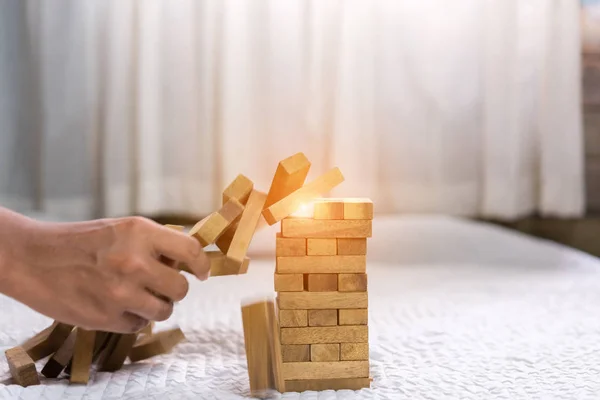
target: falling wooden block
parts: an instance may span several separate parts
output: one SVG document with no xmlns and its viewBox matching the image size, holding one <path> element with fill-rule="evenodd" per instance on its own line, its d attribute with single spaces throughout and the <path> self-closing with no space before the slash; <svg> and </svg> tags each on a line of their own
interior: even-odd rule
<svg viewBox="0 0 600 400">
<path fill-rule="evenodd" d="M 223 234 L 216 240 L 215 244 L 223 254 L 226 254 L 230 246 L 238 226 L 238 222 L 234 222 L 231 226 L 229 226 Z"/>
<path fill-rule="evenodd" d="M 338 361 L 336 362 L 307 362 L 283 363 L 283 375 L 286 380 L 307 379 L 361 378 L 369 377 L 369 361 Z"/>
<path fill-rule="evenodd" d="M 337 255 L 367 255 L 367 238 L 337 238 Z"/>
<path fill-rule="evenodd" d="M 189 235 L 197 239 L 203 247 L 205 247 L 216 242 L 217 239 L 225 232 L 228 227 L 232 225 L 237 218 L 241 215 L 244 210 L 244 206 L 237 200 L 233 198 L 222 206 L 220 210 L 211 214 L 199 222 L 190 230 Z"/>
<path fill-rule="evenodd" d="M 279 310 L 279 323 L 281 327 L 303 327 L 307 326 L 308 322 L 307 314 L 307 310 Z"/>
<path fill-rule="evenodd" d="M 298 218 L 292 217 L 283 219 L 281 223 L 281 232 L 283 237 L 324 238 L 366 238 L 372 236 L 372 220 L 319 220 L 304 218 Z"/>
<path fill-rule="evenodd" d="M 306 254 L 310 256 L 317 255 L 337 255 L 337 239 L 333 238 L 318 239 L 316 238 L 307 238 L 306 243 L 307 249 Z M 296 238 L 285 238 L 288 240 L 293 240 Z"/>
<path fill-rule="evenodd" d="M 309 344 L 332 343 L 359 343 L 368 342 L 368 326 L 360 325 L 362 326 L 342 326 L 318 327 L 281 328 L 281 344 Z"/>
<path fill-rule="evenodd" d="M 347 292 L 343 293 L 339 292 L 282 292 L 278 294 L 278 305 L 280 310 L 289 309 L 348 309 L 367 308 L 368 304 L 368 299 L 367 292 Z"/>
<path fill-rule="evenodd" d="M 80 383 L 84 384 L 88 382 L 94 350 L 95 338 L 96 332 L 82 329 L 83 328 L 77 328 L 77 333 L 74 348 L 71 369 L 70 383 Z"/>
<path fill-rule="evenodd" d="M 129 353 L 129 357 L 132 362 L 139 361 L 170 352 L 175 346 L 185 339 L 185 336 L 179 327 L 142 337 L 137 340 Z"/>
<path fill-rule="evenodd" d="M 374 215 L 373 208 L 373 203 L 370 199 L 362 198 L 344 198 L 343 209 L 344 219 L 349 220 L 372 220 Z"/>
<path fill-rule="evenodd" d="M 253 397 L 267 397 L 273 389 L 282 393 L 286 390 L 281 370 L 283 364 L 278 331 L 279 329 L 275 316 L 275 309 L 273 301 L 268 300 L 242 306 L 242 318 L 248 370 L 251 393 Z"/>
<path fill-rule="evenodd" d="M 326 343 L 324 344 L 310 344 L 310 361 L 314 362 L 340 361 L 340 343 Z"/>
<path fill-rule="evenodd" d="M 369 347 L 368 343 L 342 343 L 340 349 L 340 359 L 343 361 L 354 361 L 369 360 Z"/>
<path fill-rule="evenodd" d="M 308 326 L 338 326 L 338 310 L 332 309 L 326 310 L 308 310 Z M 284 311 L 294 311 L 292 310 L 281 310 Z"/>
<path fill-rule="evenodd" d="M 277 233 L 276 242 L 276 256 L 303 256 L 307 255 L 307 243 L 306 239 L 302 238 L 283 238 L 280 233 Z"/>
<path fill-rule="evenodd" d="M 328 192 L 343 181 L 344 177 L 338 167 L 333 169 L 311 182 L 298 189 L 292 193 L 271 205 L 263 211 L 263 215 L 266 221 L 271 225 L 289 216 L 300 207 L 303 203 L 307 203 L 322 194 Z"/>
<path fill-rule="evenodd" d="M 307 291 L 312 292 L 334 292 L 338 290 L 338 274 L 304 274 L 305 282 L 305 286 Z"/>
<path fill-rule="evenodd" d="M 368 325 L 368 311 L 365 307 L 364 309 L 343 309 L 339 310 L 339 325 Z"/>
<path fill-rule="evenodd" d="M 36 368 L 35 363 L 22 347 L 19 346 L 8 350 L 5 353 L 10 372 L 14 382 L 18 385 L 25 387 L 39 384 L 40 383 Z"/>
<path fill-rule="evenodd" d="M 303 274 L 274 274 L 274 288 L 276 292 L 281 292 L 304 291 L 304 285 Z"/>
<path fill-rule="evenodd" d="M 273 204 L 281 200 L 302 187 L 308 174 L 311 164 L 304 154 L 300 152 L 281 161 L 278 165 L 265 202 L 265 208 L 269 207 Z"/>
<path fill-rule="evenodd" d="M 254 187 L 254 185 L 252 181 L 244 175 L 240 174 L 227 187 L 223 192 L 222 197 L 222 201 L 224 205 L 232 198 L 236 200 L 245 205 Z"/>
<path fill-rule="evenodd" d="M 286 380 L 286 392 L 293 392 L 316 391 L 333 390 L 359 390 L 363 388 L 370 388 L 371 378 L 342 378 L 340 379 L 313 379 L 291 380 Z"/>
<path fill-rule="evenodd" d="M 282 357 L 283 362 L 310 362 L 310 345 L 306 344 L 307 345 L 281 345 Z"/>
<path fill-rule="evenodd" d="M 341 292 L 362 292 L 367 291 L 367 274 L 338 274 L 338 290 Z"/>
<path fill-rule="evenodd" d="M 73 326 L 61 323 L 55 321 L 52 325 L 29 339 L 20 346 L 26 351 L 33 361 L 37 361 L 46 357 L 57 351 L 58 349 L 67 338 L 73 329 Z"/>
<path fill-rule="evenodd" d="M 72 358 L 77 334 L 78 328 L 75 328 L 55 353 L 46 363 L 41 372 L 47 378 L 56 378 L 65 368 Z"/>
<path fill-rule="evenodd" d="M 106 355 L 100 364 L 100 371 L 109 371 L 111 372 L 119 370 L 123 365 L 126 359 L 130 353 L 139 335 L 134 333 L 132 334 L 126 334 L 114 335 L 108 345 L 109 347 L 107 350 Z M 152 337 L 151 333 L 142 335 L 144 337 Z"/>
<path fill-rule="evenodd" d="M 276 257 L 276 272 L 281 274 L 300 273 L 318 274 L 321 273 L 365 273 L 366 269 L 366 256 L 296 256 L 292 257 Z"/>
<path fill-rule="evenodd" d="M 313 204 L 314 210 L 314 219 L 323 220 L 340 220 L 344 219 L 344 203 L 343 199 L 316 199 Z"/>
</svg>

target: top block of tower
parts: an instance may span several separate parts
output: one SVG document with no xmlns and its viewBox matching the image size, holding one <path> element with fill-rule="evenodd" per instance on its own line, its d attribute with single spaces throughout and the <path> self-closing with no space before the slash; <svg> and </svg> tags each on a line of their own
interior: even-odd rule
<svg viewBox="0 0 600 400">
<path fill-rule="evenodd" d="M 318 199 L 314 201 L 314 219 L 337 220 L 345 219 L 348 220 L 373 220 L 373 202 L 367 198 L 327 198 L 325 199 Z"/>
<path fill-rule="evenodd" d="M 304 154 L 300 152 L 292 156 L 287 158 L 279 163 L 277 168 L 270 188 L 265 203 L 266 208 L 281 200 L 290 194 L 302 187 L 308 174 L 311 164 Z"/>
</svg>

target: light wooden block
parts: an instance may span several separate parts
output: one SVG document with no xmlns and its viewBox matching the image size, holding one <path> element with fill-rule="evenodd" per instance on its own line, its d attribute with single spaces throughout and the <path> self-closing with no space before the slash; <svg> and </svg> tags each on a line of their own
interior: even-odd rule
<svg viewBox="0 0 600 400">
<path fill-rule="evenodd" d="M 105 356 L 100 364 L 99 371 L 117 371 L 122 367 L 126 359 L 130 353 L 138 338 L 138 334 L 123 334 L 119 335 L 114 335 L 111 339 Z M 139 336 L 148 337 L 152 336 L 151 331 L 149 332 Z"/>
<path fill-rule="evenodd" d="M 368 311 L 365 307 L 365 309 L 344 309 L 339 310 L 339 325 L 368 325 Z"/>
<path fill-rule="evenodd" d="M 55 321 L 52 325 L 42 331 L 29 339 L 20 345 L 27 353 L 33 361 L 37 361 L 46 357 L 57 351 L 67 338 L 73 329 L 73 326 L 61 323 Z"/>
<path fill-rule="evenodd" d="M 304 274 L 305 281 L 305 285 L 306 289 L 310 292 L 333 292 L 337 291 L 338 283 L 338 274 Z"/>
<path fill-rule="evenodd" d="M 371 378 L 342 378 L 340 379 L 314 379 L 292 380 L 286 380 L 286 392 L 292 392 L 316 391 L 333 390 L 358 390 L 370 387 Z"/>
<path fill-rule="evenodd" d="M 283 238 L 280 233 L 277 233 L 276 242 L 276 256 L 303 256 L 307 255 L 307 243 L 306 239 L 302 238 Z"/>
<path fill-rule="evenodd" d="M 320 326 L 338 326 L 338 310 L 332 309 L 328 310 L 326 309 L 324 310 L 308 310 L 308 325 L 317 327 Z"/>
<path fill-rule="evenodd" d="M 310 344 L 311 352 L 311 361 L 315 362 L 340 361 L 340 344 L 336 343 L 335 344 L 330 343 L 326 344 Z"/>
<path fill-rule="evenodd" d="M 210 269 L 209 276 L 214 277 L 230 275 L 246 274 L 250 261 L 251 260 L 246 256 L 242 265 L 238 270 L 231 268 L 226 268 L 225 264 L 226 258 L 224 254 L 219 251 L 205 251 L 210 263 Z M 177 267 L 181 270 L 193 274 L 193 273 L 186 264 L 180 263 Z"/>
<path fill-rule="evenodd" d="M 251 393 L 253 397 L 262 397 L 268 395 L 272 388 L 280 392 L 285 392 L 285 385 L 282 373 L 282 359 L 281 346 L 278 333 L 279 329 L 275 314 L 274 302 L 267 300 L 242 306 L 242 318 L 247 362 Z"/>
<path fill-rule="evenodd" d="M 22 347 L 16 347 L 6 351 L 5 354 L 11 375 L 15 384 L 25 387 L 39 384 L 40 383 L 36 368 L 35 363 Z"/>
<path fill-rule="evenodd" d="M 231 271 L 239 271 L 246 257 L 247 251 L 256 229 L 263 208 L 266 195 L 260 191 L 253 190 L 248 200 L 245 208 L 239 221 L 238 226 L 226 255 L 225 265 L 225 269 Z"/>
<path fill-rule="evenodd" d="M 325 220 L 340 220 L 344 219 L 344 202 L 339 199 L 319 199 L 314 202 L 314 219 Z"/>
<path fill-rule="evenodd" d="M 279 323 L 281 327 L 303 327 L 307 326 L 308 322 L 307 314 L 307 310 L 279 310 Z"/>
<path fill-rule="evenodd" d="M 373 208 L 373 203 L 370 199 L 362 198 L 345 198 L 344 201 L 344 219 L 349 220 L 372 220 L 374 215 Z"/>
<path fill-rule="evenodd" d="M 281 232 L 283 237 L 323 238 L 366 238 L 372 236 L 372 220 L 319 220 L 304 218 L 298 218 L 292 217 L 283 219 L 281 223 Z"/>
<path fill-rule="evenodd" d="M 303 274 L 274 274 L 274 288 L 276 292 L 287 292 L 304 291 L 304 283 Z"/>
<path fill-rule="evenodd" d="M 185 227 L 181 225 L 165 224 L 165 227 L 169 229 L 174 230 L 181 232 L 183 232 L 185 229 Z"/>
<path fill-rule="evenodd" d="M 223 192 L 222 197 L 222 203 L 224 204 L 228 202 L 232 198 L 236 200 L 245 205 L 254 187 L 254 183 L 248 178 L 244 175 L 240 174 L 231 182 Z"/>
<path fill-rule="evenodd" d="M 343 361 L 352 361 L 369 360 L 369 343 L 342 343 L 340 350 L 340 359 Z"/>
<path fill-rule="evenodd" d="M 222 206 L 220 210 L 211 214 L 199 222 L 190 230 L 189 235 L 197 239 L 203 247 L 205 247 L 216 242 L 216 241 L 235 221 L 244 212 L 244 206 L 237 200 L 232 198 Z"/>
<path fill-rule="evenodd" d="M 307 250 L 306 254 L 310 256 L 315 255 L 337 255 L 337 239 L 333 238 L 318 239 L 316 238 L 310 238 L 306 240 Z M 286 238 L 286 240 L 295 240 L 295 238 Z"/>
<path fill-rule="evenodd" d="M 169 330 L 160 332 L 150 335 L 140 337 L 131 349 L 129 353 L 129 357 L 132 362 L 134 362 L 147 359 L 157 355 L 168 353 L 178 344 L 186 338 L 180 328 L 175 328 Z"/>
<path fill-rule="evenodd" d="M 300 152 L 281 161 L 278 165 L 265 202 L 265 208 L 269 207 L 302 187 L 308 174 L 311 164 L 304 154 Z"/>
<path fill-rule="evenodd" d="M 362 292 L 367 291 L 367 274 L 338 274 L 338 290 L 341 292 Z"/>
<path fill-rule="evenodd" d="M 367 238 L 337 238 L 337 255 L 367 255 Z"/>
<path fill-rule="evenodd" d="M 333 169 L 311 182 L 298 189 L 292 193 L 271 205 L 263 211 L 263 215 L 266 221 L 271 225 L 289 216 L 303 204 L 308 203 L 320 195 L 329 191 L 342 182 L 344 178 L 338 167 Z"/>
<path fill-rule="evenodd" d="M 304 345 L 281 345 L 283 362 L 310 362 L 310 345 L 306 344 Z"/>
<path fill-rule="evenodd" d="M 369 377 L 369 361 L 338 361 L 336 362 L 310 362 L 288 363 L 283 364 L 283 375 L 286 380 L 307 379 L 361 378 Z"/>
<path fill-rule="evenodd" d="M 281 328 L 281 344 L 310 344 L 333 343 L 357 343 L 368 342 L 368 326 L 333 326 L 331 327 L 312 327 L 290 328 Z"/>
<path fill-rule="evenodd" d="M 90 369 L 92 361 L 95 341 L 96 332 L 82 329 L 83 328 L 78 328 L 74 348 L 71 369 L 70 382 L 75 383 L 86 384 L 89 380 Z"/>
<path fill-rule="evenodd" d="M 280 310 L 289 309 L 347 309 L 368 308 L 368 299 L 367 292 L 282 292 L 278 294 L 278 305 Z"/>
<path fill-rule="evenodd" d="M 65 368 L 72 358 L 77 334 L 78 328 L 75 328 L 59 348 L 46 363 L 41 372 L 46 378 L 56 378 Z"/>
<path fill-rule="evenodd" d="M 318 274 L 321 273 L 366 273 L 366 256 L 295 256 L 293 257 L 276 257 L 276 272 L 281 274 L 298 273 Z"/>
</svg>

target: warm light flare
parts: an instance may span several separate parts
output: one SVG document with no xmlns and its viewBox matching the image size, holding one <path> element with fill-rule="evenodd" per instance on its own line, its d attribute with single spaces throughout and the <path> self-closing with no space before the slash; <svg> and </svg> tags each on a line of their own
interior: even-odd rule
<svg viewBox="0 0 600 400">
<path fill-rule="evenodd" d="M 312 218 L 314 213 L 314 204 L 315 203 L 311 202 L 309 203 L 305 203 L 301 204 L 297 210 L 293 213 L 290 215 L 294 217 L 308 218 Z"/>
</svg>

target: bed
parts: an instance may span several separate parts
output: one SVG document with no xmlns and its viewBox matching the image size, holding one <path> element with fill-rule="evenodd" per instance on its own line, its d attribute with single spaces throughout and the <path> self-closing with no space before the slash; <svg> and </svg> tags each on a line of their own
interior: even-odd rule
<svg viewBox="0 0 600 400">
<path fill-rule="evenodd" d="M 283 399 L 484 399 L 547 398 L 575 399 L 598 398 L 600 385 L 600 260 L 572 249 L 486 224 L 442 216 L 404 216 L 374 219 L 374 236 L 369 243 L 369 318 L 372 388 L 359 391 L 285 393 Z M 172 319 L 158 326 L 180 325 L 189 339 L 170 354 L 125 367 L 116 373 L 94 373 L 88 386 L 69 385 L 67 380 L 45 380 L 42 385 L 27 388 L 11 385 L 3 351 L 0 360 L 0 398 L 43 399 L 243 399 L 249 395 L 240 312 L 241 299 L 272 294 L 274 229 L 267 229 L 258 233 L 252 245 L 253 261 L 246 276 L 213 278 L 203 283 L 191 280 L 190 294 L 177 307 Z M 14 346 L 51 322 L 6 297 L 0 297 L 0 351 Z"/>
</svg>

